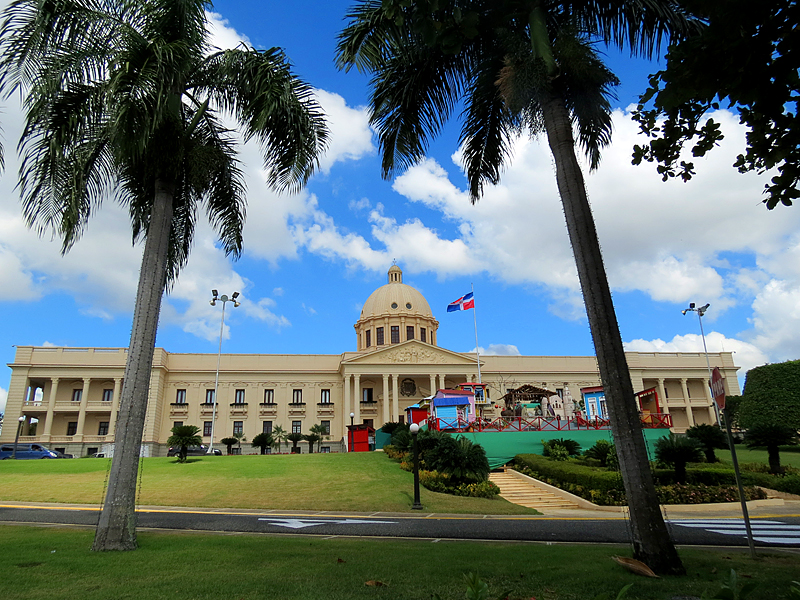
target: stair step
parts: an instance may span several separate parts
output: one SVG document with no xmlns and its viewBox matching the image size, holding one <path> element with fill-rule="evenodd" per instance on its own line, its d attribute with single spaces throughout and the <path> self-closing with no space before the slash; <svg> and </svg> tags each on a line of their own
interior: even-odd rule
<svg viewBox="0 0 800 600">
<path fill-rule="evenodd" d="M 501 489 L 500 496 L 510 502 L 523 506 L 539 510 L 561 508 L 579 508 L 577 504 L 557 495 L 546 489 L 536 486 L 533 482 L 526 481 L 507 473 L 491 473 L 489 479 Z"/>
</svg>

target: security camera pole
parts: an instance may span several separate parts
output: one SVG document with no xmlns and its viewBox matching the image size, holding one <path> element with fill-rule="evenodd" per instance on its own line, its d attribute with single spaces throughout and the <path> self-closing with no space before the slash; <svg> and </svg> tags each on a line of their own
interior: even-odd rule
<svg viewBox="0 0 800 600">
<path fill-rule="evenodd" d="M 215 306 L 218 300 L 222 302 L 222 311 L 220 332 L 219 339 L 218 358 L 215 379 L 215 384 L 213 402 L 212 418 L 210 442 L 207 452 L 209 454 L 213 454 L 213 448 L 217 405 L 218 387 L 220 366 L 221 352 L 224 324 L 225 308 L 227 301 L 233 302 L 234 309 L 241 304 L 236 300 L 240 292 L 234 292 L 230 298 L 226 295 L 218 296 L 218 291 L 214 288 L 210 305 Z"/>
</svg>

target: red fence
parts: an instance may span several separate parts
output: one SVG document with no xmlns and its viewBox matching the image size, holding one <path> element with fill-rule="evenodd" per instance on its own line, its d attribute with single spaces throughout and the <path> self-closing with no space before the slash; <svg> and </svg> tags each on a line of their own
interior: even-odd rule
<svg viewBox="0 0 800 600">
<path fill-rule="evenodd" d="M 428 424 L 431 429 L 464 432 L 476 432 L 509 431 L 513 432 L 532 431 L 596 430 L 605 430 L 610 429 L 609 419 L 586 419 L 580 416 L 568 419 L 540 416 L 527 418 L 519 417 L 502 417 L 494 420 L 478 419 L 470 423 L 462 419 L 428 419 Z M 671 414 L 653 413 L 642 417 L 642 428 L 672 428 Z"/>
</svg>

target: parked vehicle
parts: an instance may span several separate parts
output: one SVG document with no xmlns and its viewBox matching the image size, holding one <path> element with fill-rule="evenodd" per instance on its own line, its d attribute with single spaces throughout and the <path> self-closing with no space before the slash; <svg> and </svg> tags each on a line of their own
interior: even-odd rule
<svg viewBox="0 0 800 600">
<path fill-rule="evenodd" d="M 54 450 L 51 452 L 54 452 L 57 456 L 57 458 L 74 458 L 74 455 L 70 454 L 66 454 L 58 450 Z"/>
<path fill-rule="evenodd" d="M 38 444 L 16 444 L 16 459 L 52 459 L 59 458 L 58 454 Z M 3 444 L 0 448 L 0 459 L 4 460 L 14 458 L 14 443 L 10 444 Z"/>
<path fill-rule="evenodd" d="M 191 446 L 187 447 L 187 456 L 200 456 L 208 454 L 208 447 L 204 445 L 199 446 Z M 169 457 L 173 457 L 178 455 L 180 451 L 180 447 L 169 447 L 167 455 Z M 213 451 L 213 455 L 219 456 L 223 454 L 220 449 L 214 448 Z"/>
</svg>

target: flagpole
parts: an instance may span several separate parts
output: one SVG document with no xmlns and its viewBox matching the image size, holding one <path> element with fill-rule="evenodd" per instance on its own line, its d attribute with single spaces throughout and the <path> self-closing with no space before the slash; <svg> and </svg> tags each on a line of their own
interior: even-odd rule
<svg viewBox="0 0 800 600">
<path fill-rule="evenodd" d="M 473 311 L 475 332 L 476 342 L 476 354 L 478 374 L 478 383 L 482 383 L 480 363 L 479 346 L 478 339 L 477 326 L 476 305 L 474 295 L 474 284 L 471 283 L 471 289 L 473 297 Z"/>
</svg>

